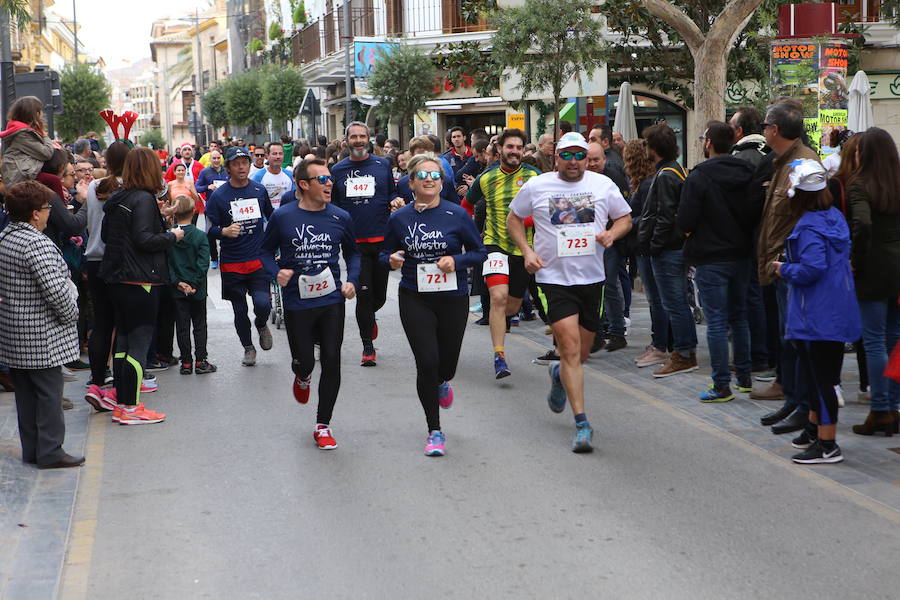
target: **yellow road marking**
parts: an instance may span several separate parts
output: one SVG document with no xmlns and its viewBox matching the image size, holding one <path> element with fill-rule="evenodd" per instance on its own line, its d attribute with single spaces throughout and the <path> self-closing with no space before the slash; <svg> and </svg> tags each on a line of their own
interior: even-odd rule
<svg viewBox="0 0 900 600">
<path fill-rule="evenodd" d="M 63 600 L 82 600 L 86 598 L 97 525 L 97 514 L 101 489 L 105 443 L 105 434 L 108 423 L 102 416 L 92 415 L 89 424 L 84 466 L 81 470 L 74 513 L 69 536 L 66 556 L 61 577 L 58 599 Z"/>
</svg>

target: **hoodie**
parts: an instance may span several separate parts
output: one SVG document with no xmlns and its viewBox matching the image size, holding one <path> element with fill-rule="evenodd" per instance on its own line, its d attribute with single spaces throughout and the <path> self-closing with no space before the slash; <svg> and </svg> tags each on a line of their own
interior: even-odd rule
<svg viewBox="0 0 900 600">
<path fill-rule="evenodd" d="M 2 146 L 2 163 L 0 163 L 0 172 L 7 189 L 18 182 L 34 179 L 42 169 L 43 163 L 53 156 L 54 147 L 50 139 L 44 134 L 19 121 L 9 121 L 6 130 L 0 132 L 0 137 L 3 141 Z"/>
<path fill-rule="evenodd" d="M 752 233 L 760 218 L 762 207 L 758 202 L 753 203 L 747 189 L 754 176 L 754 168 L 747 161 L 728 155 L 711 158 L 699 164 L 687 178 L 682 188 L 677 217 L 678 226 L 688 235 L 684 247 L 684 257 L 686 262 L 693 265 L 750 259 L 752 251 Z"/>
<path fill-rule="evenodd" d="M 853 342 L 861 337 L 861 324 L 850 261 L 850 233 L 845 219 L 838 209 L 831 207 L 824 211 L 811 211 L 803 214 L 785 241 L 786 262 L 781 266 L 781 277 L 788 282 L 787 314 L 785 324 L 785 339 L 796 340 Z"/>
</svg>

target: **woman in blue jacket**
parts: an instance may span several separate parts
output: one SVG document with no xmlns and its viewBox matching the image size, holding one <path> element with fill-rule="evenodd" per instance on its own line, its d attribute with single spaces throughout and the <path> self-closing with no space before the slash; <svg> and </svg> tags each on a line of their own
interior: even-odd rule
<svg viewBox="0 0 900 600">
<path fill-rule="evenodd" d="M 831 196 L 826 187 L 826 173 L 821 164 L 814 160 L 802 159 L 792 162 L 791 185 L 788 196 L 793 198 L 794 208 L 804 213 L 785 242 L 785 262 L 772 262 L 777 274 L 789 283 L 785 338 L 796 347 L 798 358 L 797 372 L 799 377 L 805 377 L 810 395 L 810 426 L 792 441 L 792 446 L 805 451 L 792 456 L 793 462 L 804 464 L 837 463 L 844 459 L 835 439 L 838 409 L 838 402 L 835 387 L 839 383 L 843 357 L 843 344 L 858 339 L 861 334 L 861 325 L 850 262 L 850 235 L 846 221 L 840 211 L 831 206 Z"/>
</svg>

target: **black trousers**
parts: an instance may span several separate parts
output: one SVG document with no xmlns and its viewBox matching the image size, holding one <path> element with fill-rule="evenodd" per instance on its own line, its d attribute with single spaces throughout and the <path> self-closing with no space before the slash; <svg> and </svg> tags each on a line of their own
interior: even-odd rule
<svg viewBox="0 0 900 600">
<path fill-rule="evenodd" d="M 137 405 L 140 401 L 140 388 L 149 348 L 156 328 L 160 286 L 150 286 L 148 291 L 144 286 L 118 283 L 110 286 L 111 295 L 115 307 L 117 326 L 116 348 L 113 360 L 113 375 L 119 403 L 126 405 Z"/>
<path fill-rule="evenodd" d="M 99 277 L 98 273 L 101 263 L 100 261 L 85 262 L 88 279 L 88 289 L 93 307 L 93 327 L 88 348 L 89 361 L 91 366 L 91 380 L 98 385 L 103 385 L 106 371 L 109 362 L 116 319 L 114 305 L 110 294 L 109 285 Z"/>
<path fill-rule="evenodd" d="M 438 386 L 443 382 L 452 380 L 455 374 L 468 317 L 468 296 L 437 296 L 427 293 L 420 293 L 401 287 L 399 291 L 399 308 L 401 321 L 415 359 L 417 372 L 416 383 L 417 392 L 425 414 L 429 431 L 440 430 L 438 395 Z"/>
<path fill-rule="evenodd" d="M 65 436 L 65 423 L 62 405 L 63 379 L 60 367 L 43 369 L 10 369 L 11 378 L 15 387 L 15 397 L 23 462 L 45 465 L 59 461 L 65 454 L 62 448 Z"/>
<path fill-rule="evenodd" d="M 844 353 L 844 343 L 835 341 L 817 341 L 793 340 L 789 342 L 795 350 L 797 358 L 796 378 L 804 380 L 809 398 L 809 408 L 818 415 L 818 425 L 832 425 L 838 423 L 838 404 L 835 386 L 839 385 Z"/>
<path fill-rule="evenodd" d="M 384 305 L 386 300 L 389 271 L 378 262 L 378 256 L 382 246 L 382 242 L 371 243 L 363 242 L 357 244 L 361 254 L 360 288 L 356 295 L 356 317 L 361 340 L 365 343 L 371 343 L 373 329 L 375 325 L 375 313 Z"/>
<path fill-rule="evenodd" d="M 344 302 L 305 310 L 286 310 L 284 314 L 288 340 L 292 358 L 292 369 L 295 375 L 303 379 L 309 378 L 315 366 L 314 345 L 317 341 L 320 346 L 320 360 L 321 370 L 318 389 L 317 423 L 329 425 L 341 383 L 341 374 L 340 355 L 344 332 L 345 306 Z"/>
<path fill-rule="evenodd" d="M 189 298 L 174 298 L 176 335 L 180 354 L 180 363 L 193 363 L 191 340 L 191 331 L 193 327 L 195 357 L 197 362 L 207 360 L 207 321 L 206 300 L 197 300 Z"/>
</svg>

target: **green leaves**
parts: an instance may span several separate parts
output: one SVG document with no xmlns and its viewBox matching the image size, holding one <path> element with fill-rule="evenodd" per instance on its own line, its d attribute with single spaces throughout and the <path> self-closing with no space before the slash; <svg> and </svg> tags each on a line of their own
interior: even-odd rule
<svg viewBox="0 0 900 600">
<path fill-rule="evenodd" d="M 142 146 L 157 149 L 163 148 L 166 146 L 166 142 L 159 128 L 153 128 L 143 133 L 139 139 L 139 142 Z"/>
<path fill-rule="evenodd" d="M 264 74 L 261 89 L 261 100 L 264 113 L 275 122 L 283 123 L 297 115 L 306 91 L 302 76 L 298 69 L 292 67 L 268 69 Z"/>
<path fill-rule="evenodd" d="M 416 112 L 425 107 L 425 103 L 434 96 L 433 90 L 436 82 L 437 71 L 431 59 L 416 47 L 400 44 L 396 44 L 390 53 L 382 53 L 375 65 L 368 80 L 369 91 L 379 102 L 377 109 L 382 118 L 408 127 Z"/>
<path fill-rule="evenodd" d="M 218 130 L 229 125 L 242 126 L 261 125 L 271 118 L 278 128 L 282 127 L 286 121 L 296 117 L 306 91 L 302 76 L 297 68 L 289 67 L 271 66 L 261 70 L 246 71 L 233 76 L 217 84 L 207 91 L 203 99 L 203 112 L 208 123 Z"/>
<path fill-rule="evenodd" d="M 55 121 L 58 134 L 64 141 L 71 141 L 90 130 L 101 131 L 107 126 L 98 113 L 108 107 L 110 95 L 110 87 L 105 77 L 100 71 L 89 65 L 82 63 L 77 65 L 67 65 L 63 70 L 60 77 L 60 88 L 65 112 L 58 116 Z"/>
<path fill-rule="evenodd" d="M 29 0 L 0 0 L 0 10 L 8 10 L 10 15 L 11 22 L 15 22 L 17 26 L 21 28 L 28 24 L 32 20 L 30 12 Z"/>
<path fill-rule="evenodd" d="M 262 71 L 255 70 L 253 71 L 245 71 L 231 77 L 224 83 L 225 87 L 224 95 L 226 116 L 230 125 L 246 126 L 264 123 L 267 117 L 263 111 L 260 96 L 260 88 L 262 81 Z"/>
<path fill-rule="evenodd" d="M 499 86 L 501 69 L 497 64 L 492 54 L 477 41 L 461 41 L 445 44 L 439 44 L 432 50 L 432 59 L 437 69 L 443 72 L 449 82 L 455 87 L 459 87 L 465 82 L 467 77 L 471 77 L 471 83 L 481 97 L 492 96 Z"/>
<path fill-rule="evenodd" d="M 208 90 L 203 98 L 202 109 L 207 121 L 213 128 L 218 129 L 226 127 L 228 120 L 227 120 L 225 104 L 225 84 L 217 84 Z"/>
</svg>

